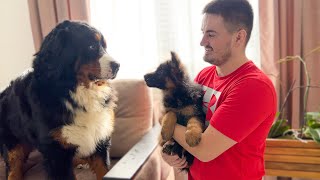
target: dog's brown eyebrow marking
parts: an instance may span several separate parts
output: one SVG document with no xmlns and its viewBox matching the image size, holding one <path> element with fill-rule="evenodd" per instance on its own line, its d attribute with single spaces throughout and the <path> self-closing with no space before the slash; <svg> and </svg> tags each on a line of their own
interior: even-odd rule
<svg viewBox="0 0 320 180">
<path fill-rule="evenodd" d="M 100 42 L 101 38 L 101 35 L 99 33 L 95 33 L 95 39 Z"/>
</svg>

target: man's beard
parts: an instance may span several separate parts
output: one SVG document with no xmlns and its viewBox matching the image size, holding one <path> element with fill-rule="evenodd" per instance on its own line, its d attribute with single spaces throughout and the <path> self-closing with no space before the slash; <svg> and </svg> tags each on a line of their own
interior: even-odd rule
<svg viewBox="0 0 320 180">
<path fill-rule="evenodd" d="M 203 60 L 207 62 L 214 65 L 219 66 L 220 66 L 226 63 L 231 56 L 231 51 L 230 46 L 227 46 L 227 47 L 222 56 L 220 57 L 216 57 L 208 56 L 204 55 Z M 212 48 L 210 47 L 205 47 L 208 48 Z"/>
</svg>

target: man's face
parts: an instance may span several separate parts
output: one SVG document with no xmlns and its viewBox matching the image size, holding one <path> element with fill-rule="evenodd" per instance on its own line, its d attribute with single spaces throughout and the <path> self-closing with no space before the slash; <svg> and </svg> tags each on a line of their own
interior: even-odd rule
<svg viewBox="0 0 320 180">
<path fill-rule="evenodd" d="M 203 36 L 201 41 L 200 44 L 201 46 L 205 47 L 204 61 L 217 66 L 220 66 L 226 63 L 231 56 L 232 52 L 232 33 L 228 32 L 225 26 L 224 21 L 222 17 L 218 15 L 209 14 L 205 14 L 203 18 L 202 27 Z"/>
</svg>

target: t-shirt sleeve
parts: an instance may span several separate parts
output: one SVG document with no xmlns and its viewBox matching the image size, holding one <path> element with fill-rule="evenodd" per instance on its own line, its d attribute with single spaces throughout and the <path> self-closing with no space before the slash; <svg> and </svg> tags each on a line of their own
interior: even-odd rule
<svg viewBox="0 0 320 180">
<path fill-rule="evenodd" d="M 260 124 L 271 116 L 275 114 L 276 104 L 275 94 L 271 86 L 265 82 L 254 79 L 247 79 L 243 80 L 226 93 L 226 96 L 223 101 L 216 110 L 210 120 L 210 124 L 219 131 L 230 138 L 238 142 L 242 141 L 246 137 L 257 128 Z"/>
</svg>

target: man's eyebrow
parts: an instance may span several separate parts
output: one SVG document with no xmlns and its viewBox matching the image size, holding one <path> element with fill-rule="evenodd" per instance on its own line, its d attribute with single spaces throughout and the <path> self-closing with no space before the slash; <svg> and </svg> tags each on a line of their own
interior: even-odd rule
<svg viewBox="0 0 320 180">
<path fill-rule="evenodd" d="M 211 33 L 209 32 L 218 33 L 214 30 L 207 30 L 206 33 Z"/>
<path fill-rule="evenodd" d="M 205 33 L 218 33 L 214 30 L 206 30 Z M 203 30 L 202 31 L 203 33 Z"/>
</svg>

